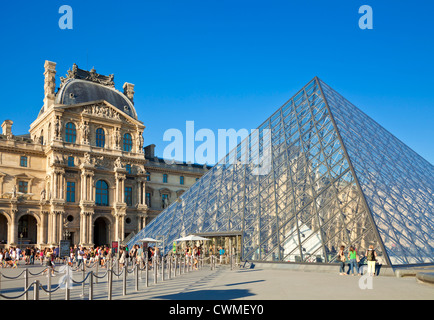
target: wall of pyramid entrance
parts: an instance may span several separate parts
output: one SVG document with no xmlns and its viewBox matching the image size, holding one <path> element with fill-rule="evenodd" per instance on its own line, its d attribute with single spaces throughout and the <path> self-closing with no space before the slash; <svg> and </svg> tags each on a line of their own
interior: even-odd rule
<svg viewBox="0 0 434 320">
<path fill-rule="evenodd" d="M 299 263 L 335 263 L 339 246 L 353 246 L 362 254 L 373 244 L 379 256 L 380 264 L 397 265 L 420 263 L 434 263 L 433 236 L 433 166 L 421 158 L 407 147 L 399 145 L 409 154 L 407 160 L 416 161 L 411 170 L 395 161 L 398 156 L 393 150 L 386 156 L 371 156 L 379 147 L 373 145 L 379 134 L 387 139 L 380 148 L 394 148 L 393 144 L 399 141 L 318 79 L 315 78 L 259 126 L 257 132 L 249 137 L 222 159 L 176 201 L 129 241 L 128 246 L 138 243 L 139 238 L 148 237 L 163 239 L 165 245 L 164 252 L 169 252 L 175 239 L 191 234 L 222 234 L 233 232 L 242 234 L 241 257 L 245 260 Z M 400 166 L 399 177 L 393 171 L 394 166 Z M 202 252 L 207 253 L 206 245 Z M 356 130 L 359 136 L 355 139 Z"/>
</svg>

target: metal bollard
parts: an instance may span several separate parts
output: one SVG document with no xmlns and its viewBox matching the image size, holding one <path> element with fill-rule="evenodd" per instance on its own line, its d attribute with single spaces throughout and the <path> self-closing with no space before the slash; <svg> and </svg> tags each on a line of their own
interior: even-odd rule
<svg viewBox="0 0 434 320">
<path fill-rule="evenodd" d="M 158 266 L 155 255 L 153 258 L 154 277 L 154 284 L 157 284 L 157 279 L 158 275 L 157 268 Z"/>
<path fill-rule="evenodd" d="M 84 283 L 85 275 L 85 270 L 84 263 L 82 263 L 82 289 L 81 297 L 84 297 L 85 295 L 85 281 Z"/>
<path fill-rule="evenodd" d="M 47 275 L 48 281 L 47 287 L 48 293 L 48 299 L 51 300 L 51 271 L 49 270 Z"/>
<path fill-rule="evenodd" d="M 120 269 L 119 271 L 120 265 L 119 260 L 117 260 L 117 272 L 118 276 L 117 276 L 119 280 L 120 273 Z"/>
<path fill-rule="evenodd" d="M 123 269 L 123 296 L 127 295 L 126 294 L 126 289 L 127 273 L 128 273 L 127 269 L 127 265 L 125 265 L 125 267 Z"/>
<path fill-rule="evenodd" d="M 109 269 L 108 272 L 108 300 L 112 300 L 112 288 L 113 288 L 112 284 L 113 278 L 112 269 Z"/>
<path fill-rule="evenodd" d="M 34 298 L 35 302 L 37 300 L 39 300 L 39 288 L 40 284 L 39 280 L 36 280 L 34 283 Z"/>
<path fill-rule="evenodd" d="M 98 273 L 100 260 L 98 257 L 96 264 L 96 268 L 95 275 L 96 275 L 95 280 L 96 285 L 98 282 L 98 276 L 97 278 L 99 271 Z"/>
<path fill-rule="evenodd" d="M 182 274 L 185 274 L 186 262 L 186 257 L 184 257 L 183 260 L 183 267 Z"/>
<path fill-rule="evenodd" d="M 29 280 L 28 269 L 26 268 L 24 272 L 24 289 L 25 291 L 27 287 L 28 289 L 29 284 Z M 28 300 L 28 291 L 26 291 L 24 295 L 24 300 Z"/>
<path fill-rule="evenodd" d="M 70 300 L 70 290 L 68 281 L 66 282 L 65 295 L 65 300 L 68 301 Z"/>
<path fill-rule="evenodd" d="M 161 276 L 161 280 L 163 283 L 164 279 L 164 270 L 165 266 L 164 259 L 165 261 L 164 257 L 164 255 L 161 259 L 161 272 L 160 270 Z"/>
<path fill-rule="evenodd" d="M 139 291 L 139 266 L 140 268 L 139 264 L 136 264 L 135 267 L 135 290 L 136 292 Z"/>
<path fill-rule="evenodd" d="M 93 300 L 93 285 L 94 287 L 93 282 L 93 271 L 90 272 L 89 283 L 89 300 Z"/>
<path fill-rule="evenodd" d="M 145 277 L 145 287 L 148 287 L 149 285 L 149 261 L 146 261 L 145 272 L 146 270 Z"/>
</svg>

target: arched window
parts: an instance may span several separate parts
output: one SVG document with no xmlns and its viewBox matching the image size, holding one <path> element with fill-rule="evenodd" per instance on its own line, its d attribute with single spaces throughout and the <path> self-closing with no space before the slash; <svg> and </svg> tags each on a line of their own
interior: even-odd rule
<svg viewBox="0 0 434 320">
<path fill-rule="evenodd" d="M 123 137 L 123 151 L 130 152 L 132 148 L 132 139 L 131 134 L 127 133 L 125 133 Z"/>
<path fill-rule="evenodd" d="M 103 180 L 98 180 L 96 184 L 95 204 L 99 206 L 108 206 L 109 204 L 109 188 L 107 183 Z"/>
<path fill-rule="evenodd" d="M 74 123 L 69 122 L 69 123 L 66 124 L 65 129 L 65 140 L 66 142 L 75 143 L 76 141 L 76 127 Z"/>
<path fill-rule="evenodd" d="M 105 145 L 105 134 L 103 129 L 102 128 L 98 128 L 96 131 L 96 146 L 99 147 L 103 148 Z"/>
</svg>

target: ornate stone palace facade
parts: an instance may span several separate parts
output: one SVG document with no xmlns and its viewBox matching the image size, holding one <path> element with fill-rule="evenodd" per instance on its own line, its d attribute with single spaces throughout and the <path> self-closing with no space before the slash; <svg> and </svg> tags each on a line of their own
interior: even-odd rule
<svg viewBox="0 0 434 320">
<path fill-rule="evenodd" d="M 113 241 L 120 240 L 140 230 L 201 177 L 210 167 L 193 164 L 169 164 L 154 155 L 155 145 L 143 146 L 143 132 L 146 126 L 138 119 L 134 105 L 134 84 L 123 84 L 123 93 L 115 89 L 113 75 L 105 76 L 97 74 L 94 69 L 87 71 L 78 68 L 75 64 L 61 80 L 60 89 L 55 90 L 56 63 L 45 61 L 44 103 L 36 120 L 31 124 L 29 134 L 15 136 L 12 132 L 12 120 L 4 120 L 0 140 L 0 246 L 32 245 L 42 247 L 57 245 L 61 239 L 69 239 L 71 243 L 87 246 L 109 244 Z"/>
</svg>

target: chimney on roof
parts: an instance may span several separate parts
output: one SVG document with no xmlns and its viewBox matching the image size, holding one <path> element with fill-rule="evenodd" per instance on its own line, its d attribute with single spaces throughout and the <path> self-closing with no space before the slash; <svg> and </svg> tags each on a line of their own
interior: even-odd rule
<svg viewBox="0 0 434 320">
<path fill-rule="evenodd" d="M 149 145 L 144 148 L 145 150 L 145 157 L 148 158 L 154 158 L 155 156 L 155 144 L 150 144 L 152 145 Z"/>
<path fill-rule="evenodd" d="M 44 74 L 45 79 L 44 80 L 44 112 L 50 105 L 54 104 L 55 88 L 56 63 L 46 60 L 44 66 L 45 69 Z"/>
<path fill-rule="evenodd" d="M 123 86 L 124 92 L 124 93 L 129 99 L 132 103 L 134 106 L 134 92 L 135 94 L 134 88 L 134 84 L 132 84 L 125 82 Z"/>
<path fill-rule="evenodd" d="M 13 121 L 11 120 L 5 120 L 1 126 L 2 128 L 2 134 L 9 138 L 12 137 L 12 127 Z"/>
</svg>

